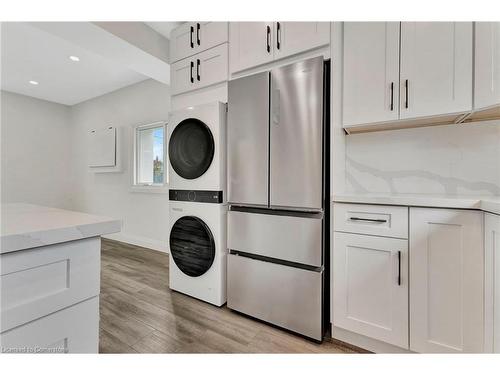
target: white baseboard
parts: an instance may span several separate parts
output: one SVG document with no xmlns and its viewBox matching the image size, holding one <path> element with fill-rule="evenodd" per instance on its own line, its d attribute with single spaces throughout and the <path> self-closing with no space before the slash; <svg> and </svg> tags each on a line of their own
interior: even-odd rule
<svg viewBox="0 0 500 375">
<path fill-rule="evenodd" d="M 129 234 L 121 232 L 114 234 L 109 234 L 102 237 L 122 242 L 154 250 L 166 253 L 168 253 L 168 246 L 166 242 L 161 241 L 139 236 Z"/>
</svg>

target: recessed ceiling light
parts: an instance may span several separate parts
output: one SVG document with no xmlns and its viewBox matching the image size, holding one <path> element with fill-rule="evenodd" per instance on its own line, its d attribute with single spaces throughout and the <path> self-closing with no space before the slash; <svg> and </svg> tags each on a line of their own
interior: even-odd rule
<svg viewBox="0 0 500 375">
<path fill-rule="evenodd" d="M 38 85 L 39 83 L 39 82 L 32 80 L 30 80 L 29 83 L 33 85 Z"/>
<path fill-rule="evenodd" d="M 76 56 L 72 55 L 68 57 L 70 58 L 69 59 L 76 62 L 80 61 L 80 58 Z"/>
</svg>

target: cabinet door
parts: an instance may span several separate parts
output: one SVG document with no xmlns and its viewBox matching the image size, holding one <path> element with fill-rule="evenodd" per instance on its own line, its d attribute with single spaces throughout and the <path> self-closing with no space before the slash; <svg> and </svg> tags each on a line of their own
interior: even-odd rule
<svg viewBox="0 0 500 375">
<path fill-rule="evenodd" d="M 485 310 L 485 341 L 488 352 L 500 353 L 500 215 L 485 213 Z"/>
<path fill-rule="evenodd" d="M 500 104 L 500 22 L 477 22 L 475 29 L 475 90 L 474 105 L 475 109 L 481 109 Z"/>
<path fill-rule="evenodd" d="M 399 116 L 399 46 L 400 22 L 344 22 L 343 83 L 343 122 L 344 126 L 397 120 Z"/>
<path fill-rule="evenodd" d="M 228 41 L 228 22 L 187 22 L 172 31 L 171 35 L 170 44 L 171 62 L 175 62 Z"/>
<path fill-rule="evenodd" d="M 407 349 L 409 344 L 408 339 L 408 244 L 407 240 L 334 232 L 333 261 L 333 324 L 338 327 Z"/>
<path fill-rule="evenodd" d="M 232 22 L 229 29 L 230 49 L 230 69 L 232 73 L 257 66 L 272 61 L 274 52 L 273 46 L 274 34 L 274 27 L 272 22 Z"/>
<path fill-rule="evenodd" d="M 190 56 L 196 53 L 197 44 L 196 43 L 195 27 L 195 23 L 191 22 L 186 22 L 175 29 L 171 31 L 170 46 L 170 58 L 171 64 L 182 59 Z"/>
<path fill-rule="evenodd" d="M 463 113 L 472 110 L 472 22 L 402 22 L 401 27 L 400 108 L 400 118 L 404 119 L 454 113 Z"/>
<path fill-rule="evenodd" d="M 483 213 L 476 211 L 416 208 L 410 208 L 410 350 L 423 353 L 461 353 L 482 352 L 484 347 L 483 290 L 484 264 L 483 247 Z"/>
<path fill-rule="evenodd" d="M 192 57 L 195 65 L 195 80 L 196 82 L 195 87 L 196 89 L 212 85 L 227 80 L 228 76 L 228 47 L 226 43 L 200 53 Z"/>
<path fill-rule="evenodd" d="M 199 52 L 203 51 L 228 41 L 228 22 L 199 22 L 195 24 L 195 40 L 198 47 Z"/>
<path fill-rule="evenodd" d="M 192 58 L 188 58 L 179 61 L 171 65 L 171 79 L 172 95 L 178 94 L 194 89 L 196 80 L 195 63 L 197 61 Z"/>
<path fill-rule="evenodd" d="M 274 22 L 275 42 L 274 58 L 277 59 L 282 58 L 319 47 L 330 43 L 330 22 Z"/>
</svg>

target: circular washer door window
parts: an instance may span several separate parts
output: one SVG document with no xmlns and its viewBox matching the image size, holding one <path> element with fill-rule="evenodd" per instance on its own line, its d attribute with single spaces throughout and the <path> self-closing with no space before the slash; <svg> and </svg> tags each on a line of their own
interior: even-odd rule
<svg viewBox="0 0 500 375">
<path fill-rule="evenodd" d="M 213 159 L 215 147 L 213 136 L 208 126 L 198 119 L 186 119 L 179 123 L 172 133 L 169 142 L 169 157 L 171 165 L 175 172 L 184 179 L 194 179 L 203 175 L 209 168 Z"/>
<path fill-rule="evenodd" d="M 208 226 L 199 218 L 192 216 L 186 216 L 177 220 L 173 226 L 170 235 L 170 249 L 174 262 L 181 271 L 188 276 L 197 277 L 202 275 L 210 269 L 215 257 L 215 243 L 211 232 Z"/>
</svg>

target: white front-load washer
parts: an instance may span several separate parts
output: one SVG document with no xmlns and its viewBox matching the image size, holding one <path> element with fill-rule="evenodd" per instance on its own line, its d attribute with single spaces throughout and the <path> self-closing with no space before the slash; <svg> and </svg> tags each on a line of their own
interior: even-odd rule
<svg viewBox="0 0 500 375">
<path fill-rule="evenodd" d="M 226 263 L 227 259 L 226 232 L 227 205 L 207 203 L 176 201 L 169 201 L 170 220 L 169 241 L 169 285 L 172 289 L 221 307 L 226 301 Z"/>
<path fill-rule="evenodd" d="M 220 203 L 225 202 L 226 172 L 225 154 L 226 142 L 226 123 L 227 105 L 218 101 L 175 111 L 170 114 L 168 128 L 168 150 L 170 167 L 169 172 L 169 190 L 174 191 L 210 191 L 220 195 Z"/>
</svg>

